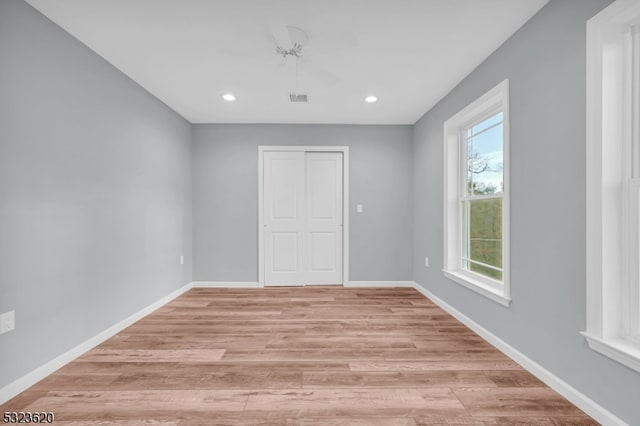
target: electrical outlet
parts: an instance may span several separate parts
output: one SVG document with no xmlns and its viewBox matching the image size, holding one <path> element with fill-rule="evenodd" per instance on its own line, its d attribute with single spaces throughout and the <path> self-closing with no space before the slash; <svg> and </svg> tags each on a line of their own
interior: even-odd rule
<svg viewBox="0 0 640 426">
<path fill-rule="evenodd" d="M 358 204 L 357 203 L 356 208 L 357 213 L 363 213 L 363 206 L 362 204 Z"/>
<path fill-rule="evenodd" d="M 425 267 L 429 267 L 429 258 L 427 257 L 425 257 Z"/>
<path fill-rule="evenodd" d="M 183 265 L 184 265 L 184 257 L 182 254 L 180 257 L 180 264 Z"/>
<path fill-rule="evenodd" d="M 0 334 L 7 333 L 15 328 L 15 311 L 10 311 L 0 315 Z"/>
</svg>

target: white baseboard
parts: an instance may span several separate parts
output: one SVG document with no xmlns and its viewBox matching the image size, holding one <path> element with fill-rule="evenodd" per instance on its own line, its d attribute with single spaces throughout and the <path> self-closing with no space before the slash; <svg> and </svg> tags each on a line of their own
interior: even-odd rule
<svg viewBox="0 0 640 426">
<path fill-rule="evenodd" d="M 604 426 L 629 426 L 625 422 L 585 395 L 507 343 L 468 317 L 421 286 L 414 282 L 414 288 L 487 341 L 550 387 Z"/>
<path fill-rule="evenodd" d="M 229 282 L 207 281 L 194 281 L 191 285 L 195 288 L 263 288 L 264 286 L 258 282 Z M 413 288 L 415 286 L 415 282 L 411 281 L 350 281 L 343 285 L 346 287 L 409 287 Z"/>
<path fill-rule="evenodd" d="M 344 287 L 409 287 L 413 288 L 417 284 L 413 281 L 350 281 L 346 283 L 345 282 Z"/>
<path fill-rule="evenodd" d="M 195 281 L 191 283 L 194 288 L 264 288 L 259 282 L 228 282 L 206 281 Z"/>
<path fill-rule="evenodd" d="M 55 358 L 0 389 L 0 405 L 6 402 L 17 395 L 96 346 L 110 338 L 132 324 L 181 295 L 192 288 L 192 282 L 175 291 L 119 322 Z"/>
</svg>

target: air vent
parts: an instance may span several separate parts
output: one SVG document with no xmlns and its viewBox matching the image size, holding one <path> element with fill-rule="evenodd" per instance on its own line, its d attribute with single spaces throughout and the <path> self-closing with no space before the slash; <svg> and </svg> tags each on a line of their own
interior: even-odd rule
<svg viewBox="0 0 640 426">
<path fill-rule="evenodd" d="M 307 94 L 295 94 L 291 93 L 290 96 L 290 101 L 294 103 L 300 103 L 298 102 L 307 103 L 308 99 L 307 98 Z"/>
</svg>

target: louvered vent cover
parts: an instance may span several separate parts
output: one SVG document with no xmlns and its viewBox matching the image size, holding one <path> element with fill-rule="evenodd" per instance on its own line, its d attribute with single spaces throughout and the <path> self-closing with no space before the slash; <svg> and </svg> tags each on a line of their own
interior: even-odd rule
<svg viewBox="0 0 640 426">
<path fill-rule="evenodd" d="M 291 93 L 290 96 L 290 101 L 293 102 L 300 102 L 305 103 L 308 101 L 307 94 L 295 94 Z"/>
</svg>

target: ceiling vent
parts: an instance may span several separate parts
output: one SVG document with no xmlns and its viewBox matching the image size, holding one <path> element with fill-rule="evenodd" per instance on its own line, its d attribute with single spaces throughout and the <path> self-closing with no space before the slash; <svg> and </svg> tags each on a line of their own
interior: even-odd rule
<svg viewBox="0 0 640 426">
<path fill-rule="evenodd" d="M 293 103 L 307 103 L 308 99 L 307 94 L 295 94 L 291 93 L 290 96 L 290 101 Z"/>
</svg>

